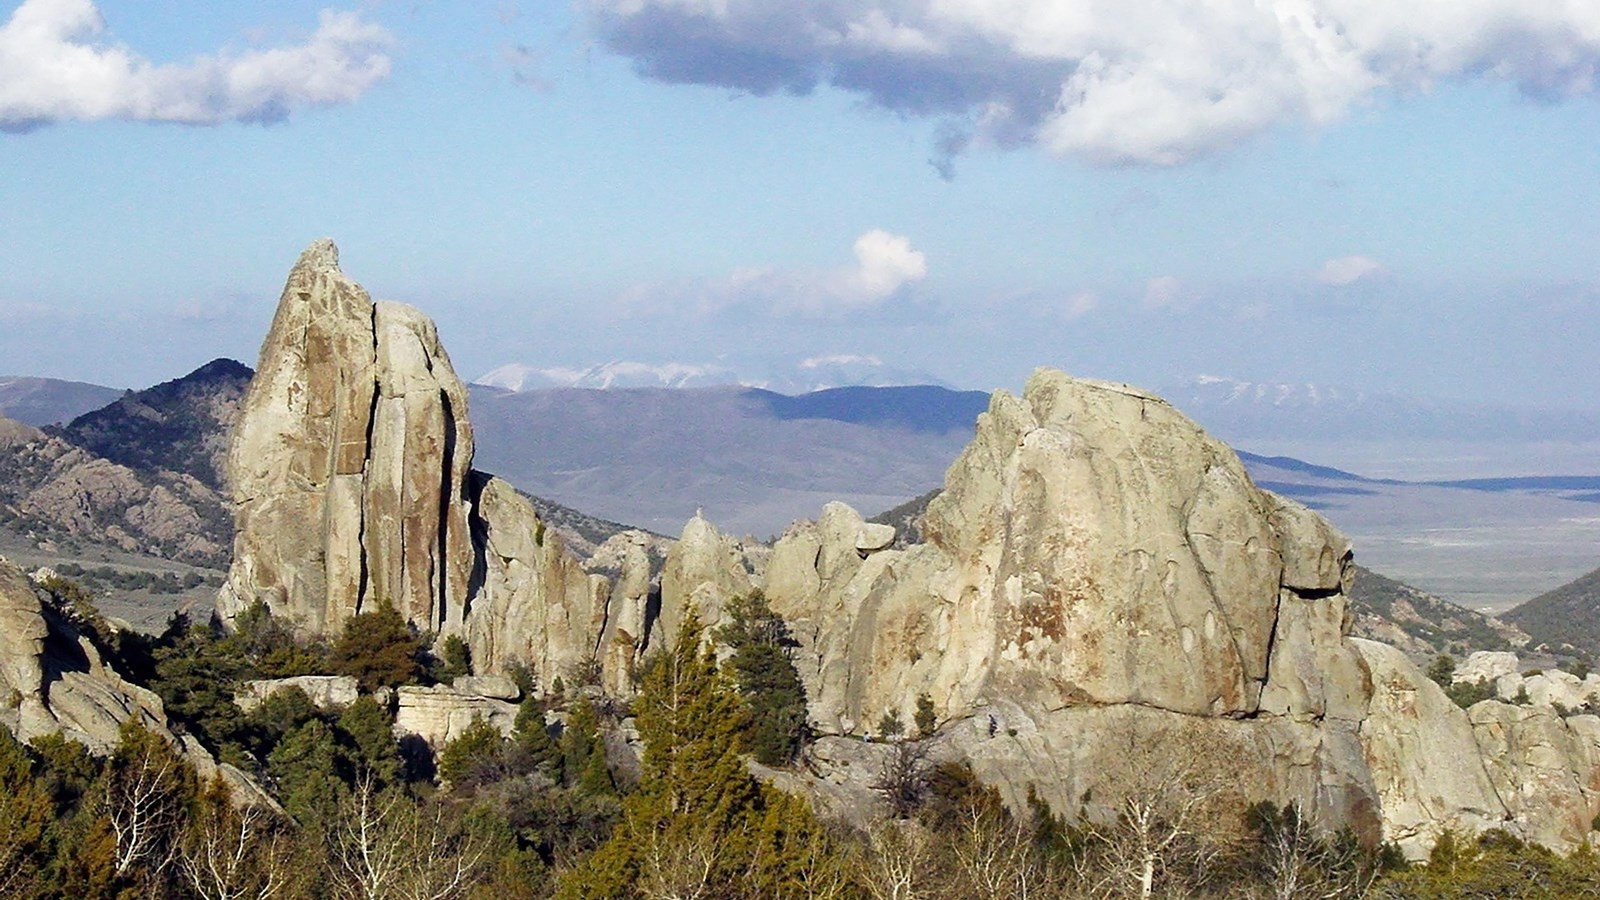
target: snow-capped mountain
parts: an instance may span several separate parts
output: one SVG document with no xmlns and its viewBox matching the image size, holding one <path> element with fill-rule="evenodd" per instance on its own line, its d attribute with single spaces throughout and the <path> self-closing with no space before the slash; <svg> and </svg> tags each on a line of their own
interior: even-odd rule
<svg viewBox="0 0 1600 900">
<path fill-rule="evenodd" d="M 1294 436 L 1301 439 L 1494 441 L 1561 440 L 1593 441 L 1600 438 L 1600 414 L 1592 410 L 1551 409 L 1540 405 L 1538 397 L 1530 397 L 1527 404 L 1509 405 L 1355 389 L 1310 383 L 1262 383 L 1202 374 L 1161 388 L 1158 392 L 1197 421 L 1231 441 Z"/>
<path fill-rule="evenodd" d="M 665 387 L 672 388 L 699 387 L 741 383 L 731 369 L 713 365 L 700 365 L 670 362 L 657 365 L 628 361 L 615 360 L 583 368 L 551 367 L 542 368 L 519 363 L 503 365 L 475 379 L 475 383 L 515 391 L 554 387 L 571 387 L 600 389 L 642 387 Z"/>
<path fill-rule="evenodd" d="M 672 362 L 654 364 L 619 359 L 582 368 L 570 367 L 540 367 L 519 363 L 505 364 L 475 379 L 474 383 L 518 392 L 553 387 L 570 387 L 600 389 L 651 387 L 658 388 L 687 388 L 732 385 L 760 388 L 792 396 L 835 387 L 925 385 L 948 386 L 944 381 L 926 373 L 887 365 L 877 356 L 839 354 L 804 358 L 789 368 L 757 375 L 741 373 L 723 364 Z"/>
</svg>

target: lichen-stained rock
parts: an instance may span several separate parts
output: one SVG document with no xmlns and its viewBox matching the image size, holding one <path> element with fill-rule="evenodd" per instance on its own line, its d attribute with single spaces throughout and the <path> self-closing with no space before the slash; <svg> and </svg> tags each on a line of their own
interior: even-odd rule
<svg viewBox="0 0 1600 900">
<path fill-rule="evenodd" d="M 229 459 L 237 528 L 233 565 L 217 606 L 226 619 L 259 599 L 309 634 L 337 635 L 350 615 L 391 604 L 421 632 L 464 637 L 478 672 L 498 672 L 525 662 L 544 685 L 565 672 L 591 665 L 607 618 L 608 582 L 585 573 L 512 486 L 471 470 L 473 444 L 465 391 L 428 316 L 404 304 L 373 300 L 340 271 L 334 244 L 320 240 L 303 253 L 291 272 L 240 410 Z"/>
<path fill-rule="evenodd" d="M 1587 715 L 1562 718 L 1551 708 L 1515 706 L 1495 701 L 1483 701 L 1467 710 L 1476 740 L 1491 780 L 1517 828 L 1524 837 L 1565 852 L 1587 841 L 1600 806 L 1600 718 Z"/>
<path fill-rule="evenodd" d="M 1024 696 L 1043 710 L 1079 704 L 1136 703 L 1187 714 L 1248 716 L 1258 709 L 1285 569 L 1274 519 L 1280 505 L 1254 488 L 1235 454 L 1160 399 L 1128 386 L 1075 379 L 1043 369 L 1030 379 L 1021 398 L 999 391 L 921 521 L 927 544 L 861 557 L 855 546 L 859 517 L 841 540 L 830 539 L 829 511 L 814 529 L 792 529 L 775 547 L 764 580 L 769 599 L 813 643 L 816 716 L 826 729 L 873 722 L 887 709 L 908 710 L 917 695 L 928 692 L 943 715 L 963 715 L 999 696 Z M 1327 551 L 1337 569 L 1348 562 L 1348 543 L 1341 539 Z M 1328 529 L 1293 536 L 1307 546 L 1337 535 Z M 664 610 L 678 601 L 664 583 Z"/>
<path fill-rule="evenodd" d="M 1360 732 L 1363 749 L 1382 808 L 1386 840 L 1396 842 L 1411 858 L 1423 857 L 1440 834 L 1447 829 L 1469 834 L 1508 824 L 1509 814 L 1484 765 L 1468 715 L 1446 696 L 1443 689 L 1422 674 L 1398 649 L 1377 642 L 1349 639 L 1370 673 L 1372 692 Z"/>
<path fill-rule="evenodd" d="M 308 248 L 292 270 L 241 409 L 230 454 L 230 477 L 237 504 L 235 561 L 219 607 L 229 615 L 258 599 L 313 633 L 336 633 L 350 615 L 388 602 L 422 628 L 437 632 L 459 627 L 465 609 L 472 558 L 467 499 L 471 445 L 464 392 L 428 318 L 403 304 L 373 303 L 363 289 L 340 272 L 333 243 L 322 240 Z"/>
<path fill-rule="evenodd" d="M 436 749 L 459 737 L 478 719 L 486 721 L 508 737 L 512 733 L 518 708 L 517 704 L 501 699 L 468 693 L 447 685 L 437 685 L 432 687 L 402 686 L 396 690 L 395 732 L 399 735 L 417 735 Z"/>
</svg>

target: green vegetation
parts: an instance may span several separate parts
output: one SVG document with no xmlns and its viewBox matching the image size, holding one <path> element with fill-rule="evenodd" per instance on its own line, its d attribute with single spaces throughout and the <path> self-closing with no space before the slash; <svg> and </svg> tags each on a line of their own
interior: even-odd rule
<svg viewBox="0 0 1600 900">
<path fill-rule="evenodd" d="M 375 687 L 425 679 L 423 641 L 388 608 L 356 617 L 331 650 L 299 641 L 262 606 L 244 611 L 231 634 L 176 617 L 164 635 L 144 642 L 95 637 L 165 699 L 177 727 L 251 774 L 283 809 L 242 805 L 223 781 L 204 781 L 165 738 L 131 722 L 105 760 L 56 735 L 22 746 L 0 728 L 0 896 L 30 900 L 242 897 L 635 898 L 652 897 L 759 898 L 1262 897 L 1568 897 L 1600 892 L 1600 865 L 1587 850 L 1563 857 L 1495 831 L 1473 841 L 1448 835 L 1427 864 L 1406 866 L 1391 849 L 1365 845 L 1352 834 L 1322 832 L 1294 807 L 1245 806 L 1225 764 L 1231 749 L 1146 736 L 1106 765 L 1095 801 L 1112 816 L 1068 822 L 1034 794 L 1023 809 L 1011 809 L 967 767 L 930 758 L 939 724 L 932 696 L 908 698 L 915 738 L 860 745 L 879 759 L 878 793 L 892 815 L 863 831 L 823 820 L 805 802 L 753 777 L 748 761 L 769 741 L 768 765 L 795 764 L 805 758 L 804 695 L 790 663 L 788 631 L 758 593 L 733 603 L 716 647 L 691 612 L 678 645 L 651 658 L 631 707 L 578 687 L 570 698 L 528 691 L 507 734 L 482 717 L 432 754 L 414 742 L 397 742 L 390 710 L 366 693 L 343 709 L 319 709 L 302 690 L 282 689 L 245 714 L 230 699 L 244 679 L 344 668 Z M 432 674 L 465 665 L 464 648 L 441 640 Z M 620 742 L 630 718 L 644 747 L 636 767 Z M 1455 662 L 1441 657 L 1429 674 L 1447 683 Z M 898 710 L 880 723 L 885 733 L 905 732 Z M 64 604 L 87 600 L 63 584 Z"/>
<path fill-rule="evenodd" d="M 1372 630 L 1376 620 L 1392 626 L 1437 654 L 1450 653 L 1463 656 L 1477 650 L 1514 650 L 1510 640 L 1516 631 L 1479 613 L 1446 601 L 1357 565 L 1350 594 L 1350 610 L 1357 615 L 1356 634 L 1382 640 L 1391 640 L 1382 633 Z"/>
<path fill-rule="evenodd" d="M 745 724 L 740 734 L 743 743 L 760 763 L 771 766 L 787 765 L 799 757 L 809 737 L 805 691 L 789 654 L 795 645 L 784 620 L 773 612 L 760 591 L 730 601 L 727 612 L 732 623 L 717 630 L 717 638 L 733 651 L 728 663 L 744 707 Z"/>
<path fill-rule="evenodd" d="M 1600 658 L 1600 569 L 1596 569 L 1567 584 L 1525 602 L 1502 616 L 1507 621 L 1515 624 L 1531 635 L 1533 648 L 1542 648 L 1551 653 L 1576 655 L 1586 662 Z"/>
</svg>

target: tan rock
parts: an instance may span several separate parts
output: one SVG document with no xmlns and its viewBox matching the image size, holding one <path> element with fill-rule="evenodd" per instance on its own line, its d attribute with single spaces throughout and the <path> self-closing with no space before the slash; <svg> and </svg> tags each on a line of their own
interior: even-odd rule
<svg viewBox="0 0 1600 900">
<path fill-rule="evenodd" d="M 1588 840 L 1596 814 L 1600 812 L 1600 718 L 1589 716 L 1560 717 L 1550 708 L 1514 706 L 1487 700 L 1467 710 L 1475 738 L 1493 784 L 1511 816 L 1508 826 L 1526 838 L 1567 853 Z"/>
<path fill-rule="evenodd" d="M 269 697 L 281 691 L 295 689 L 303 691 L 315 707 L 325 710 L 340 709 L 354 702 L 359 696 L 358 681 L 351 675 L 306 675 L 284 678 L 246 681 L 240 692 L 235 695 L 234 702 L 243 712 L 250 713 Z"/>
<path fill-rule="evenodd" d="M 241 404 L 229 459 L 237 528 L 233 566 L 217 607 L 226 619 L 258 599 L 311 634 L 336 635 L 350 615 L 391 604 L 422 632 L 464 637 L 480 674 L 526 664 L 541 683 L 601 664 L 598 644 L 607 619 L 608 581 L 585 572 L 511 485 L 470 470 L 473 448 L 465 387 L 456 376 L 430 319 L 410 306 L 372 299 L 340 271 L 333 243 L 319 240 L 304 252 L 290 274 L 252 382 Z"/>
<path fill-rule="evenodd" d="M 512 733 L 518 706 L 505 700 L 465 693 L 443 684 L 432 687 L 404 686 L 396 689 L 395 731 L 400 735 L 417 735 L 436 749 L 461 736 L 476 720 L 481 719 L 496 727 L 504 736 Z"/>
<path fill-rule="evenodd" d="M 1478 753 L 1473 726 L 1464 712 L 1395 647 L 1353 638 L 1349 642 L 1369 669 L 1373 690 L 1366 717 L 1359 727 L 1362 745 L 1381 806 L 1385 839 L 1396 843 L 1412 859 L 1424 857 L 1440 833 L 1447 829 L 1469 834 L 1504 825 L 1509 815 Z"/>
</svg>

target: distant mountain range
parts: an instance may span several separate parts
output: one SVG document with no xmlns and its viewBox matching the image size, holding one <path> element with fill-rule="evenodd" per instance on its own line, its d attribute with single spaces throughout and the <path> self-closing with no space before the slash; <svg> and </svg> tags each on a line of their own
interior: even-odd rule
<svg viewBox="0 0 1600 900">
<path fill-rule="evenodd" d="M 1222 377 L 1201 375 L 1161 387 L 1159 393 L 1212 432 L 1231 442 L 1292 436 L 1300 440 L 1315 440 L 1530 441 L 1600 441 L 1600 411 L 1545 408 L 1535 398 L 1524 406 L 1449 400 L 1396 393 L 1368 392 L 1323 385 L 1255 383 Z"/>
<path fill-rule="evenodd" d="M 93 384 L 56 379 L 24 376 L 0 376 L 0 416 L 37 427 L 69 421 L 80 415 L 110 403 L 123 394 L 122 390 Z"/>
<path fill-rule="evenodd" d="M 803 359 L 787 369 L 759 373 L 743 372 L 724 364 L 674 362 L 656 363 L 616 360 L 583 367 L 543 367 L 511 362 L 478 376 L 474 384 L 517 391 L 557 387 L 600 389 L 647 388 L 695 388 L 721 386 L 755 387 L 792 395 L 838 387 L 861 386 L 945 385 L 930 374 L 889 366 L 876 356 L 841 354 Z"/>
</svg>

